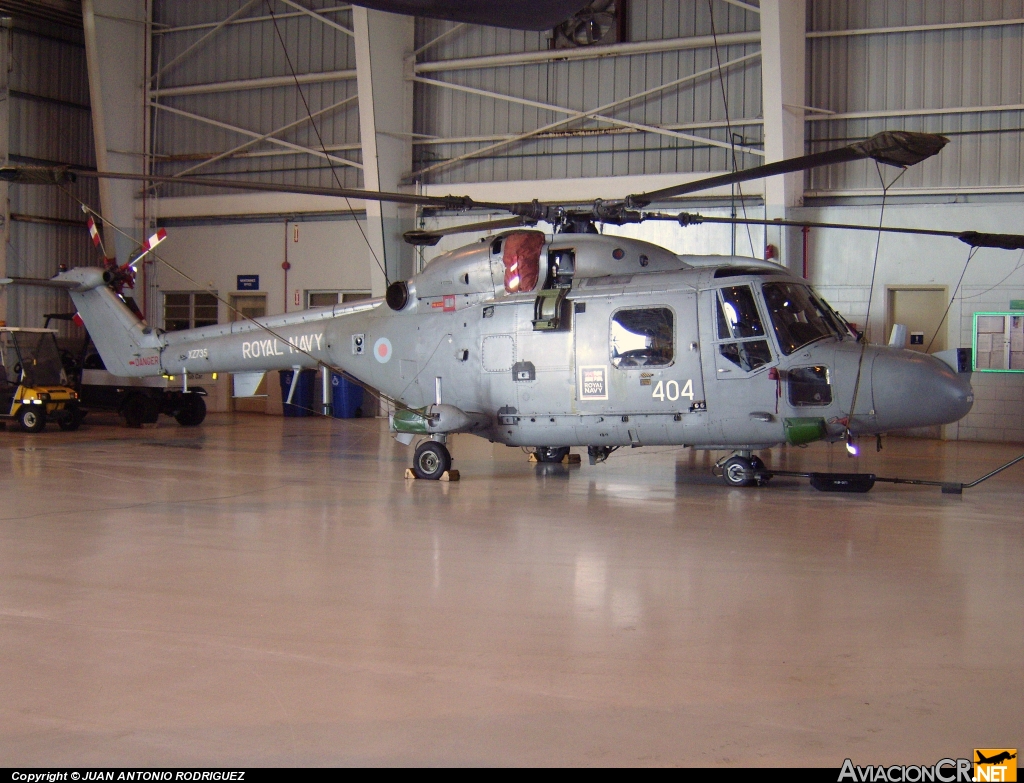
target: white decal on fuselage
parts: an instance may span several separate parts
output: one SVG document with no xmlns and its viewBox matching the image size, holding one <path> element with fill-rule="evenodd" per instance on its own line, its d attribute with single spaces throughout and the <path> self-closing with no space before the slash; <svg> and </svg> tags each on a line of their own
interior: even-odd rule
<svg viewBox="0 0 1024 783">
<path fill-rule="evenodd" d="M 256 340 L 242 343 L 242 358 L 257 358 L 273 356 L 282 356 L 287 354 L 281 347 L 287 347 L 287 353 L 302 353 L 314 350 L 321 350 L 323 333 L 300 335 L 282 346 L 277 339 Z"/>
<path fill-rule="evenodd" d="M 322 333 L 312 334 L 301 335 L 288 346 L 289 353 L 313 351 L 315 349 L 319 351 L 321 347 Z"/>
</svg>

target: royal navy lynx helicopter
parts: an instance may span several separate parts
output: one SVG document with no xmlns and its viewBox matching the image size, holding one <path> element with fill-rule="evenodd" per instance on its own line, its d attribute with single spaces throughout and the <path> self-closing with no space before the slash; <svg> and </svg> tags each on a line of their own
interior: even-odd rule
<svg viewBox="0 0 1024 783">
<path fill-rule="evenodd" d="M 561 460 L 571 447 L 586 447 L 593 464 L 620 447 L 675 445 L 735 452 L 721 467 L 726 483 L 740 487 L 765 482 L 771 475 L 754 452 L 777 445 L 846 440 L 898 429 L 953 423 L 970 411 L 973 395 L 962 352 L 939 358 L 884 345 L 870 345 L 806 282 L 775 263 L 752 258 L 678 255 L 650 242 L 596 233 L 595 223 L 627 224 L 652 219 L 696 223 L 700 216 L 653 211 L 649 206 L 679 195 L 721 185 L 864 158 L 904 168 L 939 152 L 947 139 L 930 134 L 885 132 L 853 145 L 623 199 L 582 205 L 479 203 L 465 197 L 433 197 L 329 188 L 303 188 L 222 180 L 194 180 L 200 185 L 309 192 L 409 203 L 449 210 L 507 210 L 512 218 L 439 232 L 411 231 L 407 240 L 428 245 L 457 230 L 511 229 L 437 257 L 409 280 L 390 283 L 385 298 L 168 333 L 150 326 L 129 309 L 117 292 L 130 269 L 72 268 L 46 282 L 67 289 L 109 371 L 119 375 L 142 376 L 235 372 L 235 396 L 251 395 L 266 371 L 320 366 L 342 372 L 394 402 L 391 430 L 400 442 L 417 444 L 411 467 L 418 478 L 438 479 L 452 466 L 445 440 L 454 433 L 471 433 L 497 443 L 534 448 L 540 461 Z M 974 247 L 1024 248 L 1024 236 L 907 229 L 913 233 L 952 236 Z M 74 173 L 67 170 L 9 168 L 0 175 L 13 182 L 62 182 Z M 78 171 L 78 175 L 181 182 L 189 179 Z M 528 227 L 541 220 L 556 226 L 552 235 Z"/>
</svg>

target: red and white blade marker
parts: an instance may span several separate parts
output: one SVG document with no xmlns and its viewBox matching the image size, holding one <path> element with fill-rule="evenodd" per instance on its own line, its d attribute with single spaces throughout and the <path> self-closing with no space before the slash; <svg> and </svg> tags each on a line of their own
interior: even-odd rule
<svg viewBox="0 0 1024 783">
<path fill-rule="evenodd" d="M 161 228 L 140 247 L 140 255 L 147 253 L 165 239 L 167 235 L 165 229 Z"/>
<path fill-rule="evenodd" d="M 73 323 L 80 327 L 84 327 L 84 322 L 79 313 L 76 312 L 72 319 Z"/>
<path fill-rule="evenodd" d="M 101 241 L 99 231 L 92 217 L 90 216 L 87 221 L 88 229 L 94 245 L 98 247 Z"/>
</svg>

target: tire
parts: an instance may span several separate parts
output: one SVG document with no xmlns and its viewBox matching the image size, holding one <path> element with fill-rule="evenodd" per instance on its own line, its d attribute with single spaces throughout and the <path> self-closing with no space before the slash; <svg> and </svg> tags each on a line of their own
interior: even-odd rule
<svg viewBox="0 0 1024 783">
<path fill-rule="evenodd" d="M 70 407 L 65 410 L 64 414 L 58 420 L 58 426 L 63 431 L 70 432 L 79 429 L 83 418 L 81 411 L 76 407 Z"/>
<path fill-rule="evenodd" d="M 536 452 L 537 462 L 560 463 L 570 453 L 570 447 L 548 447 L 537 447 Z"/>
<path fill-rule="evenodd" d="M 735 456 L 725 462 L 722 468 L 723 471 L 722 476 L 728 486 L 739 487 L 748 487 L 756 484 L 756 480 L 752 475 L 754 468 L 752 461 L 743 457 Z"/>
<path fill-rule="evenodd" d="M 22 405 L 17 415 L 17 419 L 19 426 L 24 432 L 31 433 L 38 433 L 44 430 L 46 422 L 46 415 L 43 406 L 34 406 Z"/>
<path fill-rule="evenodd" d="M 451 456 L 446 447 L 442 444 L 435 441 L 425 441 L 418 446 L 415 452 L 412 469 L 418 479 L 437 480 L 451 467 Z"/>
<path fill-rule="evenodd" d="M 179 409 L 174 415 L 175 420 L 182 426 L 197 426 L 203 422 L 207 413 L 205 402 L 201 396 L 189 393 L 183 395 L 181 405 Z"/>
<path fill-rule="evenodd" d="M 125 400 L 122 408 L 121 413 L 124 418 L 126 426 L 130 428 L 140 428 L 146 418 L 147 410 L 147 401 L 145 397 L 139 394 L 133 394 Z"/>
</svg>

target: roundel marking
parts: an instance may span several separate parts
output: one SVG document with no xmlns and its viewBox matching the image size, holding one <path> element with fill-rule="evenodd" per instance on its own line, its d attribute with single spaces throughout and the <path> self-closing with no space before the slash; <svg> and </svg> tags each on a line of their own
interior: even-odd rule
<svg viewBox="0 0 1024 783">
<path fill-rule="evenodd" d="M 390 360 L 392 352 L 392 346 L 390 340 L 385 337 L 381 337 L 375 342 L 373 352 L 375 359 L 380 363 L 386 363 Z"/>
</svg>

